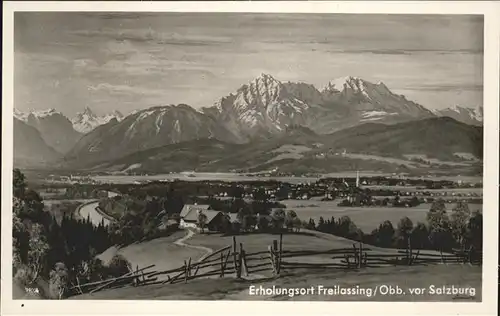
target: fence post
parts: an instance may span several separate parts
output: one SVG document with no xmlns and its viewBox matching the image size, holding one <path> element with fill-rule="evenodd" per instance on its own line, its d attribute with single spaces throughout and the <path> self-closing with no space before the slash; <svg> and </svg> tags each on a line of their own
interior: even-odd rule
<svg viewBox="0 0 500 316">
<path fill-rule="evenodd" d="M 220 277 L 222 278 L 224 275 L 224 259 L 223 252 L 221 252 L 220 261 L 221 268 L 221 272 Z"/>
<path fill-rule="evenodd" d="M 357 262 L 359 258 L 358 251 L 356 246 L 353 242 L 354 254 L 354 265 L 357 266 L 358 266 L 358 262 Z"/>
<path fill-rule="evenodd" d="M 363 248 L 361 241 L 359 244 L 359 257 L 358 264 L 359 268 L 362 268 L 362 264 L 363 252 L 362 254 Z"/>
<path fill-rule="evenodd" d="M 275 273 L 276 270 L 274 257 L 272 249 L 272 247 L 270 244 L 268 247 L 269 254 L 270 258 L 269 256 L 273 269 L 273 273 Z"/>
<path fill-rule="evenodd" d="M 279 274 L 279 264 L 278 247 L 278 242 L 277 240 L 273 240 L 273 250 L 275 265 L 274 263 L 275 269 L 276 274 Z"/>
<path fill-rule="evenodd" d="M 188 263 L 188 277 L 191 277 L 191 269 L 192 271 L 191 264 L 191 258 L 190 256 Z"/>
<path fill-rule="evenodd" d="M 413 261 L 413 254 L 411 242 L 411 236 L 408 236 L 408 250 L 409 254 L 408 261 L 408 265 L 412 265 Z"/>
<path fill-rule="evenodd" d="M 280 234 L 279 250 L 278 267 L 278 274 L 280 274 L 281 270 L 282 254 L 283 235 L 284 234 Z"/>
<path fill-rule="evenodd" d="M 138 265 L 136 265 L 136 269 L 134 273 L 134 277 L 135 275 L 136 277 L 134 281 L 136 287 L 137 286 L 141 283 L 140 282 L 138 269 Z"/>
<path fill-rule="evenodd" d="M 184 275 L 185 275 L 184 279 L 185 283 L 187 283 L 188 273 L 187 267 L 187 263 L 185 259 L 184 261 Z"/>
<path fill-rule="evenodd" d="M 237 237 L 233 236 L 233 257 L 234 265 L 236 274 L 237 276 L 238 270 L 237 253 L 236 242 L 236 238 Z"/>
<path fill-rule="evenodd" d="M 237 277 L 238 279 L 241 278 L 242 269 L 243 257 L 242 258 L 243 252 L 243 247 L 241 242 L 240 245 L 240 250 L 238 256 L 238 260 Z"/>
<path fill-rule="evenodd" d="M 242 251 L 243 265 L 243 266 L 245 270 L 245 276 L 248 276 L 249 275 L 247 262 L 246 259 L 246 254 L 244 250 Z"/>
</svg>

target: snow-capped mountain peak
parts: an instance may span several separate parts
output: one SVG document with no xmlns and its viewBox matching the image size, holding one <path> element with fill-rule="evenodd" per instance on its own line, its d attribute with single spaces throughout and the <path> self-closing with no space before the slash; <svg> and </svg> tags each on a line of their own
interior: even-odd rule
<svg viewBox="0 0 500 316">
<path fill-rule="evenodd" d="M 101 116 L 97 116 L 89 107 L 85 107 L 84 111 L 77 114 L 71 121 L 75 130 L 81 133 L 87 133 L 99 126 L 105 124 L 109 122 L 113 119 L 117 119 L 119 121 L 123 119 L 123 114 L 116 110 L 111 113 Z"/>
<path fill-rule="evenodd" d="M 60 112 L 56 111 L 54 108 L 50 108 L 50 109 L 34 111 L 30 112 L 30 115 L 34 116 L 36 118 L 43 118 L 48 117 L 54 115 L 60 115 L 65 116 Z"/>
<path fill-rule="evenodd" d="M 13 114 L 15 118 L 16 118 L 24 122 L 27 122 L 28 118 L 28 117 L 30 113 L 24 112 L 21 111 L 16 108 L 14 108 Z"/>
<path fill-rule="evenodd" d="M 61 117 L 65 119 L 67 119 L 65 115 L 62 113 L 53 108 L 46 109 L 42 110 L 31 110 L 27 112 L 24 112 L 14 108 L 14 112 L 13 115 L 18 119 L 25 122 L 32 121 L 34 121 L 47 118 L 53 116 Z"/>
<path fill-rule="evenodd" d="M 468 107 L 456 105 L 454 105 L 444 109 L 437 109 L 433 110 L 433 113 L 438 116 L 445 116 L 450 117 L 456 120 L 467 124 L 476 125 L 482 125 L 483 119 L 483 107 L 479 106 L 475 108 Z"/>
<path fill-rule="evenodd" d="M 325 92 L 329 91 L 330 92 L 339 92 L 344 91 L 344 90 L 349 88 L 355 90 L 360 90 L 364 89 L 365 85 L 365 81 L 362 79 L 358 77 L 354 76 L 344 76 L 346 77 L 341 77 L 330 81 L 325 87 L 323 90 Z"/>
<path fill-rule="evenodd" d="M 244 103 L 255 103 L 254 106 L 266 106 L 281 97 L 284 91 L 282 83 L 270 75 L 262 73 L 261 75 L 253 80 L 249 83 L 241 87 L 238 91 L 238 97 L 244 98 L 246 102 Z"/>
</svg>

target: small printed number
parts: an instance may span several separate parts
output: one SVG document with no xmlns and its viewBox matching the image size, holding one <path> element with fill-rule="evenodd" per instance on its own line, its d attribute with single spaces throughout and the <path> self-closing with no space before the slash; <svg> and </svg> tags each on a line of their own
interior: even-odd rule
<svg viewBox="0 0 500 316">
<path fill-rule="evenodd" d="M 25 288 L 26 292 L 32 294 L 37 294 L 39 293 L 39 289 L 37 288 Z"/>
</svg>

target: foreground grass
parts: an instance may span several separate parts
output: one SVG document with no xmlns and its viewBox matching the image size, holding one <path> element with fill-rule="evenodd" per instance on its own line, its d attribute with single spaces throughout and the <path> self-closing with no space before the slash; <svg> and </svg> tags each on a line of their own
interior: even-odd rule
<svg viewBox="0 0 500 316">
<path fill-rule="evenodd" d="M 341 237 L 317 231 L 303 229 L 298 233 L 289 233 L 283 234 L 283 242 L 282 244 L 283 250 L 290 251 L 312 250 L 313 251 L 324 251 L 339 248 L 352 248 L 355 241 Z M 269 245 L 272 245 L 273 240 L 279 240 L 279 234 L 261 233 L 249 233 L 235 236 L 238 247 L 241 242 L 245 251 L 248 253 L 263 251 L 267 250 Z M 233 236 L 226 236 L 219 234 L 196 234 L 186 242 L 191 245 L 204 246 L 213 249 L 219 249 L 233 244 Z M 397 249 L 382 248 L 366 244 L 362 247 L 371 249 L 371 253 L 396 253 Z M 437 253 L 434 251 L 426 251 L 426 253 Z"/>
<path fill-rule="evenodd" d="M 427 293 L 423 295 L 410 295 L 408 289 L 414 287 L 427 288 L 431 285 L 439 286 L 448 285 L 467 287 L 474 287 L 476 291 L 476 297 L 469 299 L 461 299 L 461 301 L 481 301 L 481 267 L 465 265 L 433 265 L 431 266 L 396 267 L 372 268 L 355 271 L 324 270 L 319 272 L 307 271 L 296 271 L 292 274 L 284 275 L 279 278 L 248 281 L 230 278 L 214 279 L 203 279 L 190 281 L 186 284 L 172 284 L 124 288 L 104 291 L 72 297 L 72 299 L 118 300 L 122 299 L 133 300 L 147 299 L 164 300 L 278 300 L 311 301 L 456 301 L 453 295 L 431 295 Z M 398 286 L 406 291 L 407 295 L 379 295 L 368 297 L 364 295 L 340 296 L 323 295 L 285 296 L 251 296 L 248 288 L 253 285 L 268 288 L 273 286 L 287 288 L 308 287 L 322 285 L 326 287 L 340 286 L 347 287 L 359 286 L 365 288 L 383 285 Z"/>
<path fill-rule="evenodd" d="M 109 262 L 114 254 L 121 254 L 130 262 L 133 268 L 138 266 L 139 268 L 154 264 L 156 266 L 151 270 L 162 271 L 178 268 L 183 265 L 185 260 L 192 258 L 192 260 L 197 260 L 205 254 L 205 251 L 177 245 L 175 241 L 185 236 L 187 232 L 183 231 L 179 231 L 172 234 L 172 235 L 129 245 L 119 249 L 113 246 L 97 257 L 105 262 Z"/>
</svg>

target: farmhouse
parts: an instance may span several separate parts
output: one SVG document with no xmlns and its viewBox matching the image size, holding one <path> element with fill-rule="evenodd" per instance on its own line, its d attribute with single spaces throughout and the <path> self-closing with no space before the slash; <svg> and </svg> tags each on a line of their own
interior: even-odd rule
<svg viewBox="0 0 500 316">
<path fill-rule="evenodd" d="M 199 205 L 185 204 L 180 213 L 180 227 L 185 227 L 185 228 L 189 227 L 196 228 L 197 219 L 197 215 L 199 211 L 205 212 L 210 209 L 210 205 Z M 194 218 L 194 221 L 191 220 L 191 218 Z"/>
<path fill-rule="evenodd" d="M 218 231 L 221 225 L 221 223 L 225 216 L 223 212 L 211 210 L 201 210 L 192 208 L 186 216 L 181 219 L 181 227 L 190 227 L 195 228 L 197 227 L 199 212 L 201 212 L 207 217 L 206 224 L 206 228 L 212 231 Z"/>
<path fill-rule="evenodd" d="M 188 204 L 185 204 L 180 213 L 180 217 L 181 219 L 185 217 L 192 209 L 204 211 L 210 209 L 210 206 L 208 205 L 189 204 Z"/>
</svg>

